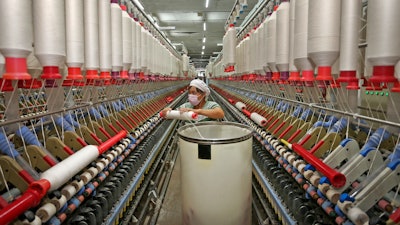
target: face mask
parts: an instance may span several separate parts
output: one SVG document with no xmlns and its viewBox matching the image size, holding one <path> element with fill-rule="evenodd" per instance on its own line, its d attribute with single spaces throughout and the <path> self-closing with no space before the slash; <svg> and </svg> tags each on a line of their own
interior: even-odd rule
<svg viewBox="0 0 400 225">
<path fill-rule="evenodd" d="M 189 94 L 188 97 L 188 99 L 191 105 L 196 106 L 200 103 L 200 100 L 199 100 L 197 95 L 191 94 Z"/>
</svg>

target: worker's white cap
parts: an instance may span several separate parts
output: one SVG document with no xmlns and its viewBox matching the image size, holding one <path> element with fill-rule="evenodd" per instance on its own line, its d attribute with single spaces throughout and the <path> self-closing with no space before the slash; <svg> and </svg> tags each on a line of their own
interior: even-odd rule
<svg viewBox="0 0 400 225">
<path fill-rule="evenodd" d="M 210 94 L 210 90 L 207 85 L 206 83 L 199 79 L 195 79 L 191 81 L 189 86 L 193 86 L 197 88 L 206 94 L 206 96 L 209 96 Z"/>
</svg>

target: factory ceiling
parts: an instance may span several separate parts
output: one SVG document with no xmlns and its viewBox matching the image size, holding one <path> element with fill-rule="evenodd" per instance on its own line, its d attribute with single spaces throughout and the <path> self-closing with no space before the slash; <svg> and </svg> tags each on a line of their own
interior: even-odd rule
<svg viewBox="0 0 400 225">
<path fill-rule="evenodd" d="M 236 0 L 140 0 L 145 12 L 151 16 L 156 22 L 160 28 L 176 47 L 178 51 L 182 51 L 182 43 L 187 50 L 190 60 L 196 68 L 205 68 L 211 57 L 217 57 L 217 52 L 221 52 L 222 48 L 219 44 L 222 44 L 222 39 L 225 33 L 225 27 L 228 17 L 230 16 L 235 4 L 240 1 Z M 258 1 L 256 0 L 247 0 L 248 6 L 240 16 L 236 23 L 237 27 L 241 25 L 245 18 L 254 7 Z M 208 1 L 208 7 L 205 6 Z M 205 37 L 205 42 L 202 41 Z"/>
</svg>

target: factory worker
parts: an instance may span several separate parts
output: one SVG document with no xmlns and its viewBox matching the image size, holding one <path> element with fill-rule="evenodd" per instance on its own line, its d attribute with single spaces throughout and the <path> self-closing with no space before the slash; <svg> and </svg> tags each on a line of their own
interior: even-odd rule
<svg viewBox="0 0 400 225">
<path fill-rule="evenodd" d="M 190 82 L 188 92 L 188 101 L 177 108 L 179 111 L 184 112 L 192 111 L 198 115 L 198 121 L 207 121 L 220 119 L 224 118 L 224 112 L 218 103 L 208 100 L 208 96 L 210 95 L 210 90 L 206 83 L 199 79 L 195 79 Z M 165 116 L 167 111 L 171 110 L 171 108 L 165 108 L 162 112 Z"/>
</svg>

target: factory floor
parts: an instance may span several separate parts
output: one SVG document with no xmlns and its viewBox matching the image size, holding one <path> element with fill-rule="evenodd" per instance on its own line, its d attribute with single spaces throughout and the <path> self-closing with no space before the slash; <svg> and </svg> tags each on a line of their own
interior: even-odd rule
<svg viewBox="0 0 400 225">
<path fill-rule="evenodd" d="M 176 160 L 172 175 L 168 187 L 167 192 L 164 199 L 160 212 L 157 223 L 157 225 L 182 225 L 181 191 L 180 176 L 181 171 L 180 160 L 179 155 Z"/>
</svg>

